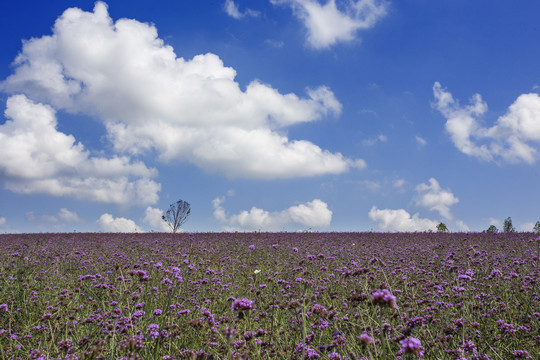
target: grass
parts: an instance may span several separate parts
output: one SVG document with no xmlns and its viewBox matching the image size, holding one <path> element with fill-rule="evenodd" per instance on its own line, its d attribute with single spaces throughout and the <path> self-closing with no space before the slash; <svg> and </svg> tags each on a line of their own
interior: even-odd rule
<svg viewBox="0 0 540 360">
<path fill-rule="evenodd" d="M 503 359 L 540 358 L 539 259 L 540 240 L 530 233 L 493 234 L 433 233 L 263 233 L 151 234 L 30 234 L 0 235 L 0 359 L 282 359 L 320 358 L 325 359 Z M 252 308 L 233 310 L 232 303 L 241 297 L 252 301 Z M 381 295 L 385 288 L 389 295 L 383 300 L 375 300 L 377 290 Z"/>
</svg>

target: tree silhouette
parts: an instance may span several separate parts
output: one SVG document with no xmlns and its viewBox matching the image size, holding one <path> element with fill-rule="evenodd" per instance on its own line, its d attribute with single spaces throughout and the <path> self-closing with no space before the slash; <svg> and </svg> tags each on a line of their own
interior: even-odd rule
<svg viewBox="0 0 540 360">
<path fill-rule="evenodd" d="M 512 223 L 511 217 L 509 217 L 504 221 L 504 225 L 503 228 L 505 233 L 515 232 L 516 230 Z"/>
<path fill-rule="evenodd" d="M 173 233 L 176 233 L 182 224 L 184 224 L 190 214 L 191 210 L 190 204 L 187 201 L 179 200 L 175 203 L 171 204 L 165 215 L 162 216 L 162 220 L 164 220 L 170 228 Z"/>
<path fill-rule="evenodd" d="M 438 224 L 437 227 L 436 226 L 438 232 L 448 232 L 449 230 L 446 225 L 442 222 Z"/>
</svg>

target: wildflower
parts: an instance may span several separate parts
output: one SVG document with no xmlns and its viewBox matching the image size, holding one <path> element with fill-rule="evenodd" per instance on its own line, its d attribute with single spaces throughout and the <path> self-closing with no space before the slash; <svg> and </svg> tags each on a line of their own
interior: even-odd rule
<svg viewBox="0 0 540 360">
<path fill-rule="evenodd" d="M 132 319 L 137 319 L 145 315 L 145 312 L 141 310 L 137 310 L 139 311 L 135 311 L 132 316 Z"/>
<path fill-rule="evenodd" d="M 141 309 L 140 308 L 144 307 L 145 303 L 146 302 L 141 302 L 143 303 L 139 303 L 135 305 L 136 310 L 137 309 Z"/>
<path fill-rule="evenodd" d="M 502 272 L 500 270 L 496 269 L 492 270 L 488 278 L 489 279 L 496 277 L 498 277 L 502 276 Z"/>
<path fill-rule="evenodd" d="M 336 352 L 331 352 L 333 353 L 328 354 L 328 359 L 331 360 L 341 360 L 342 358 L 340 354 Z"/>
<path fill-rule="evenodd" d="M 366 333 L 364 333 L 357 337 L 360 341 L 361 345 L 368 345 L 372 343 L 373 342 L 373 338 Z"/>
<path fill-rule="evenodd" d="M 476 352 L 476 346 L 473 341 L 467 340 L 463 345 L 463 350 L 468 353 L 472 353 Z"/>
<path fill-rule="evenodd" d="M 190 310 L 188 309 L 183 309 L 185 310 L 180 310 L 178 313 L 178 315 L 184 315 L 184 314 L 188 315 L 190 312 Z"/>
<path fill-rule="evenodd" d="M 147 331 L 150 332 L 151 336 L 155 339 L 159 337 L 159 325 L 154 323 L 153 323 L 148 326 Z"/>
<path fill-rule="evenodd" d="M 245 347 L 244 341 L 240 340 L 238 340 L 233 343 L 233 347 L 239 349 L 237 348 L 241 348 Z"/>
<path fill-rule="evenodd" d="M 530 359 L 532 358 L 526 350 L 517 350 L 513 352 L 513 355 L 515 359 Z"/>
<path fill-rule="evenodd" d="M 390 307 L 395 309 L 399 309 L 398 308 L 396 304 L 396 297 L 392 295 L 390 291 L 387 289 L 379 289 L 372 293 L 371 296 L 372 303 L 381 307 Z"/>
<path fill-rule="evenodd" d="M 295 350 L 300 353 L 304 350 L 305 358 L 310 359 L 315 359 L 320 358 L 320 356 L 317 352 L 317 351 L 309 347 L 308 347 L 301 342 L 296 346 Z"/>
<path fill-rule="evenodd" d="M 0 310 L 3 310 L 4 312 L 8 312 L 8 305 L 4 303 L 5 304 L 0 304 Z"/>
<path fill-rule="evenodd" d="M 294 250 L 292 251 L 297 253 L 299 251 L 298 248 L 294 247 L 292 250 Z"/>
<path fill-rule="evenodd" d="M 153 311 L 153 315 L 160 315 L 162 314 L 162 310 L 160 309 L 156 309 Z"/>
<path fill-rule="evenodd" d="M 412 337 L 408 338 L 407 338 L 400 341 L 401 347 L 400 352 L 399 350 L 398 355 L 406 354 L 409 353 L 420 356 L 423 356 L 423 351 L 424 349 L 419 339 Z"/>
<path fill-rule="evenodd" d="M 237 311 L 242 312 L 251 310 L 253 307 L 254 301 L 252 301 L 246 298 L 239 298 L 241 299 L 237 299 L 232 303 L 231 310 L 233 311 Z"/>
<path fill-rule="evenodd" d="M 255 245 L 251 245 L 247 248 L 252 251 L 253 250 L 255 250 Z"/>
</svg>

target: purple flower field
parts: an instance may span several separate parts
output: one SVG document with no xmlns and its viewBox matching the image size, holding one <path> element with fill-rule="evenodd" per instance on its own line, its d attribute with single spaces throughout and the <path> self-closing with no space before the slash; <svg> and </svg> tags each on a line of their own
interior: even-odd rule
<svg viewBox="0 0 540 360">
<path fill-rule="evenodd" d="M 144 234 L 38 234 L 0 235 L 0 359 L 421 359 L 540 359 L 540 240 L 532 233 L 491 234 L 479 233 L 232 233 L 168 234 L 148 233 Z"/>
</svg>

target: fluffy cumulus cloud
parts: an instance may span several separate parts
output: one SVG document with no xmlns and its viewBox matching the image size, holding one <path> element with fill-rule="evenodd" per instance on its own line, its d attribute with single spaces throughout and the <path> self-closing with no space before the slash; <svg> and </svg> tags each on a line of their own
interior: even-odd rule
<svg viewBox="0 0 540 360">
<path fill-rule="evenodd" d="M 416 188 L 418 195 L 416 202 L 417 205 L 427 208 L 430 210 L 438 211 L 441 216 L 447 219 L 451 219 L 452 215 L 450 209 L 451 206 L 459 202 L 459 200 L 449 189 L 442 189 L 437 180 L 431 177 L 428 184 L 419 184 Z"/>
<path fill-rule="evenodd" d="M 427 183 L 422 183 L 416 186 L 417 195 L 415 201 L 417 206 L 425 208 L 431 211 L 436 211 L 447 221 L 453 220 L 452 223 L 459 231 L 469 231 L 468 226 L 462 221 L 458 219 L 454 221 L 450 208 L 460 200 L 448 189 L 443 189 L 435 178 L 430 178 Z M 421 218 L 418 213 L 412 215 L 404 209 L 379 209 L 374 205 L 368 213 L 369 218 L 373 221 L 377 223 L 378 229 L 384 231 L 404 231 L 402 232 L 435 230 L 439 222 L 426 218 Z M 394 184 L 395 187 L 401 188 L 405 183 L 405 179 L 398 179 Z"/>
<path fill-rule="evenodd" d="M 435 231 L 438 222 L 424 218 L 420 218 L 419 214 L 417 213 L 411 216 L 405 209 L 379 209 L 374 205 L 368 213 L 369 219 L 377 223 L 378 229 L 382 231 L 410 232 L 431 230 Z"/>
<path fill-rule="evenodd" d="M 143 220 L 144 223 L 150 226 L 151 230 L 161 232 L 169 232 L 170 229 L 166 222 L 162 219 L 163 213 L 162 209 L 155 208 L 149 207 L 146 208 L 145 213 Z"/>
<path fill-rule="evenodd" d="M 374 26 L 376 22 L 386 14 L 387 10 L 387 6 L 385 2 L 377 0 L 365 0 L 339 1 L 340 9 L 336 0 L 329 0 L 322 4 L 317 0 L 270 0 L 274 5 L 283 4 L 288 5 L 293 9 L 293 13 L 302 21 L 307 30 L 307 41 L 310 46 L 316 49 L 322 49 L 327 48 L 339 42 L 347 42 L 355 39 L 358 31 L 368 29 Z"/>
<path fill-rule="evenodd" d="M 259 16 L 260 14 L 259 12 L 251 9 L 247 9 L 243 12 L 240 11 L 237 4 L 232 0 L 226 0 L 223 6 L 224 9 L 227 14 L 232 17 L 236 19 L 240 19 L 246 17 L 246 16 L 255 17 Z"/>
<path fill-rule="evenodd" d="M 187 161 L 210 172 L 222 173 L 229 177 L 272 179 L 342 173 L 353 167 L 365 167 L 365 161 L 345 158 L 341 153 L 329 152 L 308 141 L 288 139 L 283 128 L 290 125 L 314 121 L 329 115 L 339 115 L 342 107 L 330 89 L 324 86 L 308 89 L 304 97 L 293 94 L 282 94 L 276 89 L 257 80 L 253 81 L 243 90 L 235 80 L 236 71 L 224 65 L 219 57 L 210 53 L 198 55 L 189 60 L 177 56 L 172 48 L 159 39 L 155 26 L 130 19 L 111 20 L 105 3 L 97 2 L 92 13 L 76 8 L 67 9 L 56 21 L 51 35 L 25 41 L 21 52 L 14 61 L 14 73 L 0 84 L 0 89 L 9 92 L 23 92 L 30 98 L 50 104 L 57 109 L 94 116 L 103 121 L 115 151 L 125 154 L 136 154 L 155 150 L 160 161 Z M 123 167 L 134 168 L 136 164 L 127 164 L 125 158 L 116 158 L 117 163 L 124 161 Z M 153 187 L 147 182 L 136 187 Z M 137 185 L 131 182 L 125 182 L 119 186 Z"/>
<path fill-rule="evenodd" d="M 105 232 L 118 233 L 140 232 L 144 231 L 132 220 L 121 217 L 115 218 L 111 214 L 105 213 L 96 221 L 100 229 Z"/>
<path fill-rule="evenodd" d="M 276 212 L 270 212 L 253 206 L 249 211 L 244 210 L 237 214 L 227 216 L 226 212 L 222 205 L 225 200 L 225 197 L 213 199 L 214 213 L 214 218 L 227 224 L 223 230 L 232 231 L 236 230 L 247 231 L 259 230 L 266 231 L 278 231 L 293 226 L 307 228 L 325 228 L 330 225 L 332 217 L 332 211 L 328 209 L 328 205 L 324 202 L 318 199 L 300 205 L 292 206 L 287 209 Z"/>
<path fill-rule="evenodd" d="M 82 144 L 76 142 L 73 136 L 57 131 L 57 121 L 54 110 L 50 106 L 31 101 L 24 95 L 15 95 L 8 98 L 5 112 L 6 122 L 0 126 L 0 144 L 3 152 L 0 158 L 0 176 L 3 180 L 6 188 L 17 193 L 31 194 L 36 193 L 85 199 L 101 202 L 124 204 L 151 204 L 157 202 L 160 185 L 150 179 L 157 174 L 154 169 L 150 169 L 140 162 L 132 162 L 126 157 L 112 157 L 108 158 L 91 155 Z M 70 218 L 70 214 L 65 212 L 59 217 Z"/>
<path fill-rule="evenodd" d="M 483 127 L 479 120 L 487 111 L 487 105 L 479 94 L 475 94 L 468 105 L 464 107 L 459 104 L 447 90 L 443 89 L 440 83 L 436 82 L 433 88 L 435 100 L 434 107 L 441 112 L 446 119 L 446 129 L 456 147 L 465 154 L 489 161 L 516 163 L 521 162 L 532 164 L 538 160 L 538 151 L 537 147 L 540 142 L 540 96 L 535 93 L 523 94 L 519 96 L 504 115 L 498 118 L 495 124 L 491 127 Z"/>
</svg>

